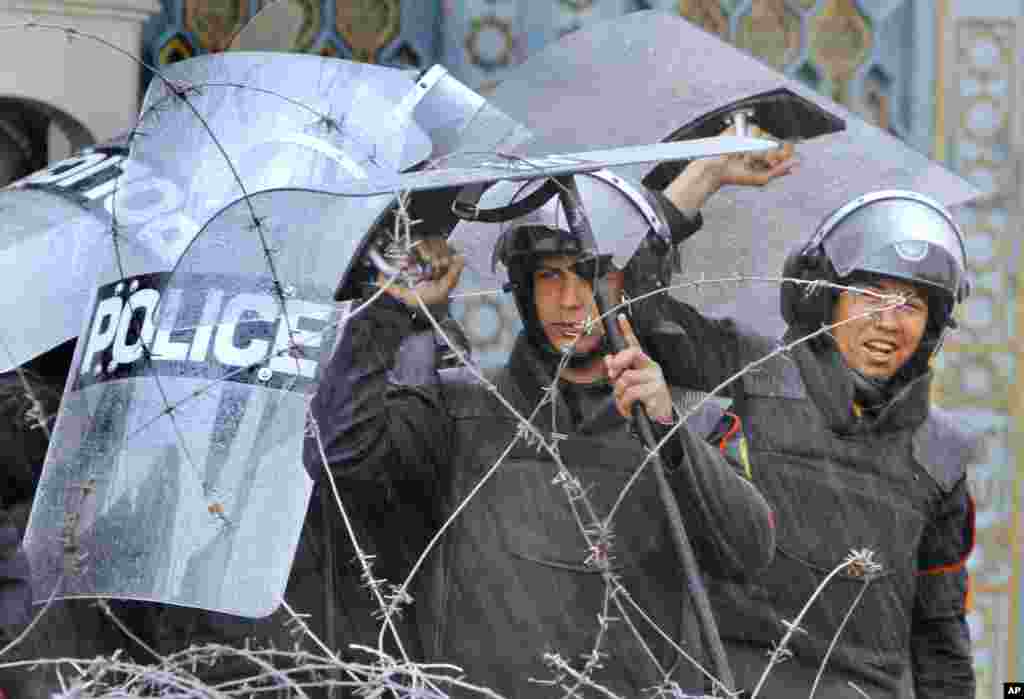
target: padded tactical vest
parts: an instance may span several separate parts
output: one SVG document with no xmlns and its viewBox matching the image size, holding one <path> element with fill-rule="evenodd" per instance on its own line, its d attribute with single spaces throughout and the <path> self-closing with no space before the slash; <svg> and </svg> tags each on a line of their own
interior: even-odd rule
<svg viewBox="0 0 1024 699">
<path fill-rule="evenodd" d="M 883 570 L 871 580 L 848 569 L 834 576 L 806 614 L 789 644 L 798 664 L 818 668 L 834 635 L 844 625 L 844 617 L 853 609 L 829 662 L 830 670 L 896 690 L 905 667 L 915 594 L 918 551 L 925 529 L 942 499 L 963 476 L 970 447 L 968 439 L 956 430 L 948 416 L 933 408 L 919 426 L 890 430 L 835 432 L 811 399 L 796 362 L 784 354 L 745 376 L 733 409 L 741 416 L 752 479 L 775 510 L 777 533 L 776 561 L 754 581 L 746 584 L 710 580 L 709 586 L 724 640 L 769 648 L 780 640 L 822 581 L 854 551 L 868 550 Z M 784 664 L 772 672 L 784 672 Z"/>
</svg>

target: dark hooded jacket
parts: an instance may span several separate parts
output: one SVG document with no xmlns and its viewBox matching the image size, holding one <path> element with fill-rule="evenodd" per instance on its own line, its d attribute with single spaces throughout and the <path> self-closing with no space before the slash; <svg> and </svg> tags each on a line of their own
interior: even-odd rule
<svg viewBox="0 0 1024 699">
<path fill-rule="evenodd" d="M 839 636 L 815 695 L 862 697 L 851 682 L 874 699 L 897 696 L 909 662 L 917 699 L 974 696 L 974 680 L 965 615 L 966 561 L 974 542 L 973 505 L 966 488 L 966 468 L 972 445 L 947 415 L 929 404 L 931 374 L 927 371 L 906 382 L 878 412 L 857 414 L 854 379 L 829 339 L 822 337 L 761 362 L 724 388 L 742 425 L 744 464 L 777 516 L 777 556 L 765 573 L 748 582 L 709 581 L 712 602 L 739 687 L 752 690 L 767 664 L 768 655 L 826 576 L 853 551 L 869 550 L 882 569 L 875 578 L 848 569 L 832 580 L 812 605 L 788 645 L 795 657 L 772 669 L 763 696 L 807 696 L 834 636 Z M 732 321 L 706 319 L 689 306 L 667 298 L 646 311 L 641 336 L 671 382 L 700 390 L 712 390 L 777 350 L 781 344 L 740 329 Z M 791 329 L 785 343 L 808 334 Z"/>
<path fill-rule="evenodd" d="M 417 324 L 403 305 L 387 297 L 351 320 L 325 372 L 312 406 L 331 469 L 341 483 L 375 481 L 383 492 L 412 483 L 431 496 L 437 522 L 457 513 L 413 591 L 427 660 L 454 663 L 465 670 L 465 681 L 489 687 L 506 696 L 555 696 L 565 692 L 551 682 L 574 685 L 571 675 L 554 669 L 555 654 L 579 672 L 589 659 L 594 660 L 593 681 L 627 697 L 663 683 L 658 665 L 686 690 L 703 689 L 704 683 L 654 629 L 652 623 L 700 658 L 695 622 L 650 470 L 643 472 L 622 500 L 607 538 L 598 537 L 592 525 L 607 515 L 646 453 L 617 412 L 608 386 L 563 387 L 557 392 L 544 391 L 552 383 L 548 366 L 522 336 L 506 366 L 481 382 L 464 369 L 437 371 L 438 349 L 432 332 Z M 706 443 L 682 428 L 676 441 L 663 450 L 675 492 L 700 565 L 729 580 L 755 573 L 772 559 L 773 537 L 770 511 L 756 490 Z M 554 436 L 567 473 L 522 430 L 501 396 L 549 438 Z M 408 538 L 424 533 L 396 522 Z M 598 695 L 592 688 L 582 688 L 581 696 Z"/>
</svg>

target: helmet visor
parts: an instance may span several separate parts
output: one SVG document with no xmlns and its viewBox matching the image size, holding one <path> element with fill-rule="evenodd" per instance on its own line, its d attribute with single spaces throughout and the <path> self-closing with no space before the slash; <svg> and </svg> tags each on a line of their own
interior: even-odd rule
<svg viewBox="0 0 1024 699">
<path fill-rule="evenodd" d="M 942 212 L 923 202 L 907 198 L 894 197 L 870 202 L 842 217 L 831 231 L 825 232 L 822 244 L 838 275 L 844 277 L 857 270 L 872 272 L 938 287 L 956 298 L 965 273 L 965 260 L 960 236 L 954 225 Z"/>
</svg>

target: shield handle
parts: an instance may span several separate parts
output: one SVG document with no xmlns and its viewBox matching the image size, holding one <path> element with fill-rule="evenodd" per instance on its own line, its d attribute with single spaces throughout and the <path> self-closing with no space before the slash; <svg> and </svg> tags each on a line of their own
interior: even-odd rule
<svg viewBox="0 0 1024 699">
<path fill-rule="evenodd" d="M 634 421 L 641 438 L 650 453 L 650 463 L 656 478 L 660 498 L 665 509 L 677 554 L 697 616 L 702 638 L 710 653 L 715 676 L 730 694 L 734 693 L 735 681 L 721 639 L 699 568 L 676 500 L 666 476 L 664 467 L 657 449 L 658 443 L 644 405 L 637 400 L 632 407 Z M 569 230 L 578 236 L 583 248 L 597 253 L 596 240 L 586 215 L 574 177 L 570 175 L 558 178 L 559 193 Z M 607 313 L 611 303 L 605 278 L 594 279 L 594 296 L 613 352 L 621 352 L 627 345 L 614 314 Z"/>
</svg>

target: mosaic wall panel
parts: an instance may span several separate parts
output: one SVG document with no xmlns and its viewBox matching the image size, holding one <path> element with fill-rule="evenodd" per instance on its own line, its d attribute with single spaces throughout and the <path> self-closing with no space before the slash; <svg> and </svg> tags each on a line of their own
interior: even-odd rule
<svg viewBox="0 0 1024 699">
<path fill-rule="evenodd" d="M 291 50 L 393 65 L 426 67 L 437 61 L 438 20 L 441 10 L 440 4 L 435 2 L 402 2 L 398 0 L 286 0 L 298 10 L 304 20 L 291 42 Z M 266 4 L 269 0 L 163 0 L 163 11 L 146 25 L 144 58 L 154 64 L 163 65 L 196 55 L 224 50 L 239 29 Z"/>
<path fill-rule="evenodd" d="M 907 79 L 913 63 L 918 83 L 928 84 L 931 62 L 914 59 L 927 54 L 931 41 L 920 42 L 921 13 L 911 0 L 872 1 L 842 0 L 652 0 L 422 0 L 287 0 L 299 9 L 305 19 L 292 49 L 382 63 L 425 67 L 439 61 L 468 85 L 486 90 L 511 68 L 555 38 L 588 24 L 640 9 L 659 9 L 680 14 L 855 109 L 876 123 L 917 144 L 931 144 L 931 115 L 921 115 L 920 96 Z M 226 47 L 237 29 L 268 0 L 164 0 L 164 12 L 147 24 L 146 59 L 161 65 Z M 907 49 L 913 36 L 920 46 L 917 55 Z"/>
<path fill-rule="evenodd" d="M 519 0 L 444 0 L 441 32 L 443 52 L 437 59 L 462 80 L 472 86 L 485 89 L 499 81 L 507 71 L 552 40 L 592 22 L 611 18 L 643 7 L 642 3 L 631 0 L 546 0 L 530 2 Z"/>
<path fill-rule="evenodd" d="M 906 49 L 916 41 L 921 52 L 933 45 L 927 32 L 921 41 L 922 18 L 928 20 L 910 0 L 875 2 L 848 0 L 758 0 L 752 3 L 733 0 L 652 0 L 650 6 L 678 13 L 728 41 L 747 50 L 778 69 L 809 84 L 822 93 L 848 106 L 869 120 L 908 140 L 917 147 L 930 144 L 931 117 L 914 106 L 920 96 L 909 84 L 911 65 L 916 65 L 919 80 L 930 80 L 931 60 L 915 61 L 920 55 Z"/>
<path fill-rule="evenodd" d="M 961 412 L 970 424 L 985 431 L 986 452 L 969 477 L 977 502 L 977 545 L 971 562 L 973 608 L 970 618 L 979 680 L 978 697 L 1002 697 L 1002 682 L 1020 677 L 1019 659 L 1022 592 L 1019 519 L 1022 468 L 1015 464 L 1023 446 L 1019 431 L 1024 406 L 1014 386 L 1020 347 L 1014 340 L 1014 318 L 1018 301 L 1016 232 L 1020 229 L 1021 204 L 1015 181 L 1014 153 L 1021 152 L 1011 123 L 1017 108 L 1016 28 L 1013 20 L 962 19 L 956 23 L 953 48 L 954 77 L 948 89 L 953 108 L 947 134 L 952 166 L 980 186 L 987 196 L 961 212 L 974 285 L 971 298 L 963 309 L 960 326 L 945 350 L 940 375 L 940 402 Z"/>
</svg>

